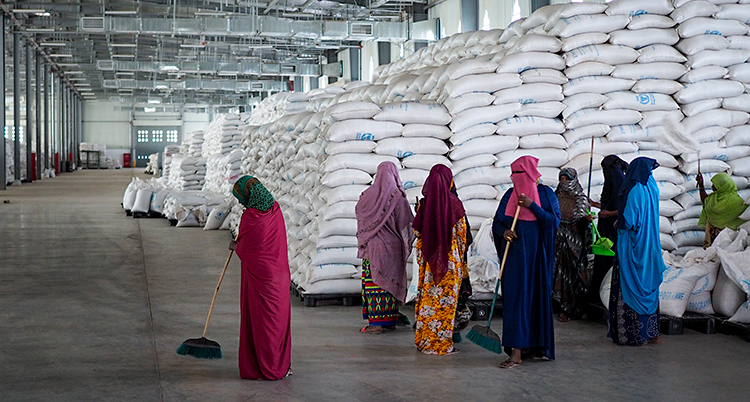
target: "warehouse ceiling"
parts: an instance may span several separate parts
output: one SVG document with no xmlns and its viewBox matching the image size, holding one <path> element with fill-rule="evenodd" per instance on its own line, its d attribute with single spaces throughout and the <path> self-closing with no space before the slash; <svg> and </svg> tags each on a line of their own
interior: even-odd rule
<svg viewBox="0 0 750 402">
<path fill-rule="evenodd" d="M 420 0 L 152 0 L 126 1 L 88 0 L 39 0 L 35 1 L 0 1 L 0 6 L 7 17 L 6 28 L 8 34 L 13 30 L 56 72 L 63 74 L 67 83 L 86 99 L 119 100 L 124 102 L 177 103 L 226 103 L 247 104 L 247 99 L 260 93 L 284 90 L 295 76 L 341 75 L 340 62 L 322 66 L 330 53 L 350 47 L 358 47 L 363 40 L 375 40 L 401 42 L 408 40 L 408 23 L 415 7 L 427 2 Z M 6 76 L 11 83 L 13 44 L 10 36 L 6 36 Z"/>
</svg>

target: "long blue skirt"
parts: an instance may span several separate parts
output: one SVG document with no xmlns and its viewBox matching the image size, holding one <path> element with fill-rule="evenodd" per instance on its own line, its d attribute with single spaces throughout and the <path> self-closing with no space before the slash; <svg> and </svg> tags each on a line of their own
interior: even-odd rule
<svg viewBox="0 0 750 402">
<path fill-rule="evenodd" d="M 620 279 L 620 270 L 619 263 L 615 257 L 615 262 L 613 268 L 609 309 L 609 331 L 608 335 L 616 344 L 634 346 L 641 346 L 646 344 L 650 340 L 660 336 L 659 327 L 659 319 L 658 312 L 648 315 L 640 315 L 623 301 Z"/>
</svg>

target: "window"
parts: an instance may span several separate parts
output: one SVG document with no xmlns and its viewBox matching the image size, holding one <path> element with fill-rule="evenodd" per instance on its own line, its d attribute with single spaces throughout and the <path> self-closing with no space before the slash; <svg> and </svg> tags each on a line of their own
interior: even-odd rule
<svg viewBox="0 0 750 402">
<path fill-rule="evenodd" d="M 163 140 L 163 130 L 153 130 L 152 133 L 152 142 L 159 143 L 161 143 Z"/>
<path fill-rule="evenodd" d="M 178 142 L 178 130 L 167 130 L 166 135 L 166 141 L 169 142 L 174 143 Z"/>
<path fill-rule="evenodd" d="M 14 126 L 5 126 L 4 129 L 4 138 L 13 141 L 15 140 L 15 137 Z M 24 126 L 20 126 L 19 129 L 19 133 L 20 143 L 25 143 Z"/>
<path fill-rule="evenodd" d="M 138 130 L 137 133 L 137 142 L 140 143 L 145 143 L 149 141 L 149 131 L 147 130 Z"/>
</svg>

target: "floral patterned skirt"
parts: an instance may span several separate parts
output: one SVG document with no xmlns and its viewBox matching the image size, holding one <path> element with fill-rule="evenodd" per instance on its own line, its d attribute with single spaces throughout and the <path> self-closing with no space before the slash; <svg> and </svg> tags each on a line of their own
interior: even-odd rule
<svg viewBox="0 0 750 402">
<path fill-rule="evenodd" d="M 453 337 L 459 290 L 462 277 L 468 276 L 468 269 L 463 258 L 465 248 L 466 230 L 465 219 L 461 219 L 454 227 L 453 240 L 448 262 L 448 271 L 439 283 L 434 283 L 432 271 L 429 263 L 422 257 L 422 240 L 420 236 L 417 237 L 417 261 L 420 267 L 418 299 L 415 307 L 416 325 L 415 344 L 418 350 L 426 354 L 444 355 L 454 351 L 452 336 Z"/>
<path fill-rule="evenodd" d="M 616 343 L 621 345 L 636 346 L 641 346 L 646 344 L 650 340 L 660 336 L 659 327 L 659 319 L 658 312 L 650 315 L 640 315 L 623 301 L 619 269 L 619 263 L 616 258 L 613 268 L 609 309 L 609 331 L 608 336 Z"/>
</svg>

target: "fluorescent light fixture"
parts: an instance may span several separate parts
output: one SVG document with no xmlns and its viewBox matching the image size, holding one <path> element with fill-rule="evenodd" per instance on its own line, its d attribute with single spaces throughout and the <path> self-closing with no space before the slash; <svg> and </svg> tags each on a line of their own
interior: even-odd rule
<svg viewBox="0 0 750 402">
<path fill-rule="evenodd" d="M 156 108 L 154 107 L 144 107 L 144 112 L 149 113 L 154 113 L 156 110 Z"/>
<path fill-rule="evenodd" d="M 132 76 L 136 74 L 133 72 L 123 71 L 119 71 L 114 74 L 119 75 L 128 75 Z"/>
<path fill-rule="evenodd" d="M 14 8 L 13 13 L 44 13 L 47 11 L 43 9 L 15 9 Z"/>
<path fill-rule="evenodd" d="M 84 74 L 84 72 L 82 71 L 63 71 L 63 74 L 69 75 L 73 75 Z"/>
<path fill-rule="evenodd" d="M 225 12 L 211 11 L 198 11 L 194 13 L 194 16 L 201 16 L 218 17 L 222 17 L 227 15 L 227 13 Z"/>
<path fill-rule="evenodd" d="M 26 28 L 26 31 L 29 32 L 35 32 L 40 33 L 48 32 L 52 32 L 56 31 L 52 28 Z"/>
<path fill-rule="evenodd" d="M 175 65 L 163 65 L 159 67 L 160 71 L 168 72 L 172 71 L 171 72 L 179 71 L 179 67 Z"/>
<path fill-rule="evenodd" d="M 134 48 L 138 45 L 134 44 L 126 43 L 112 43 L 111 46 L 114 47 L 130 48 Z"/>
<path fill-rule="evenodd" d="M 189 60 L 194 59 L 198 56 L 194 55 L 178 55 L 174 57 L 178 59 L 182 59 Z"/>
<path fill-rule="evenodd" d="M 138 13 L 134 10 L 130 10 L 128 11 L 105 11 L 104 15 L 134 15 Z"/>
<path fill-rule="evenodd" d="M 70 81 L 84 81 L 87 79 L 84 77 L 68 77 L 70 78 L 66 78 Z"/>
<path fill-rule="evenodd" d="M 149 99 L 148 102 L 150 104 L 161 104 L 161 100 L 157 99 Z"/>
<path fill-rule="evenodd" d="M 312 18 L 317 16 L 315 14 L 299 12 L 292 12 L 288 13 L 283 13 L 282 16 L 285 17 L 295 17 Z"/>
<path fill-rule="evenodd" d="M 69 57 L 73 57 L 73 55 L 71 54 L 51 54 L 48 56 L 53 57 L 63 57 L 67 58 Z"/>
<path fill-rule="evenodd" d="M 249 48 L 254 49 L 269 49 L 273 48 L 273 45 L 267 44 L 251 44 L 246 46 Z"/>
<path fill-rule="evenodd" d="M 65 42 L 40 42 L 39 44 L 40 46 L 61 47 L 65 46 L 68 44 Z"/>
<path fill-rule="evenodd" d="M 201 42 L 199 43 L 182 43 L 181 42 L 180 47 L 185 48 L 205 48 L 205 43 Z"/>
<path fill-rule="evenodd" d="M 57 66 L 62 67 L 78 67 L 78 64 L 76 63 L 57 63 Z"/>
<path fill-rule="evenodd" d="M 88 83 L 77 83 L 79 84 L 74 84 L 78 87 L 89 87 L 92 85 Z"/>
<path fill-rule="evenodd" d="M 114 54 L 110 57 L 115 58 L 134 58 L 137 57 L 133 54 Z"/>
</svg>

